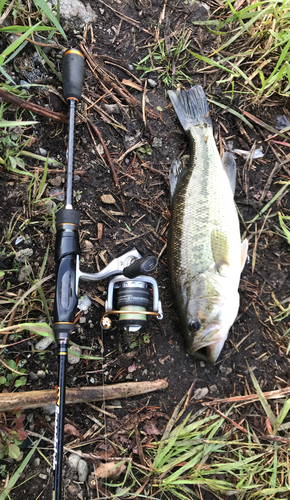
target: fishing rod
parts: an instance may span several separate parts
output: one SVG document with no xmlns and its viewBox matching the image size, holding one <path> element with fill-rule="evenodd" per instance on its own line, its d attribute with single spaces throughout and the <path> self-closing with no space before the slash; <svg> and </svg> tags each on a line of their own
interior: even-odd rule
<svg viewBox="0 0 290 500">
<path fill-rule="evenodd" d="M 79 230 L 80 214 L 72 208 L 73 152 L 74 136 L 75 104 L 80 101 L 84 75 L 84 58 L 81 52 L 75 49 L 69 49 L 64 54 L 62 63 L 63 89 L 64 98 L 69 103 L 69 126 L 67 152 L 67 169 L 66 202 L 65 208 L 56 213 L 56 240 L 55 244 L 56 288 L 54 306 L 54 324 L 53 328 L 59 350 L 58 355 L 58 377 L 56 401 L 53 469 L 54 473 L 53 500 L 60 500 L 61 496 L 62 476 L 62 466 L 64 423 L 66 372 L 67 355 L 70 336 L 74 328 L 74 320 L 77 303 L 78 279 L 77 273 L 80 250 L 78 230 Z"/>
<path fill-rule="evenodd" d="M 66 366 L 69 340 L 74 328 L 74 320 L 78 300 L 77 296 L 79 280 L 98 281 L 113 276 L 109 283 L 105 311 L 101 320 L 101 329 L 106 330 L 112 327 L 111 315 L 118 315 L 118 324 L 127 332 L 136 332 L 146 325 L 147 317 L 152 315 L 159 319 L 163 318 L 162 306 L 159 297 L 158 285 L 155 279 L 148 276 L 156 267 L 158 262 L 155 256 L 142 256 L 136 248 L 132 247 L 111 261 L 104 269 L 97 273 L 90 273 L 82 272 L 79 268 L 80 245 L 78 231 L 79 231 L 80 215 L 72 206 L 73 156 L 75 107 L 81 98 L 84 74 L 84 59 L 82 53 L 76 49 L 69 49 L 64 53 L 62 66 L 64 99 L 69 103 L 69 123 L 67 157 L 66 206 L 56 213 L 56 239 L 55 243 L 56 285 L 54 308 L 54 323 L 53 328 L 59 350 L 58 355 L 58 378 L 56 399 L 53 469 L 54 473 L 53 492 L 53 500 L 60 500 L 62 491 L 62 468 L 66 379 Z"/>
</svg>

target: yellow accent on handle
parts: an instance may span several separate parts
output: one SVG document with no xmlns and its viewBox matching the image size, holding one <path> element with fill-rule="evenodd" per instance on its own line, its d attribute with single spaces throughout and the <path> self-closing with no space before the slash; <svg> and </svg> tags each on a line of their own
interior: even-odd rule
<svg viewBox="0 0 290 500">
<path fill-rule="evenodd" d="M 72 54 L 76 54 L 82 56 L 80 57 L 84 58 L 83 54 L 78 50 L 76 49 L 68 49 L 65 53 L 64 55 L 72 53 Z"/>
</svg>

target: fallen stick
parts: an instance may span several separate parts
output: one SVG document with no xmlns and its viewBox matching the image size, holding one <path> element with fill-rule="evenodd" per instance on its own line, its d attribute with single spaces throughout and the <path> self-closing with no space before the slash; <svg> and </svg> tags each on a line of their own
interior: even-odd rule
<svg viewBox="0 0 290 500">
<path fill-rule="evenodd" d="M 0 98 L 17 106 L 21 108 L 29 110 L 33 113 L 42 115 L 55 121 L 62 123 L 68 123 L 68 116 L 61 113 L 57 113 L 49 110 L 41 106 L 32 103 L 14 95 L 0 88 Z"/>
<path fill-rule="evenodd" d="M 92 387 L 66 388 L 66 404 L 72 404 L 95 401 L 99 401 L 131 397 L 137 395 L 144 394 L 158 390 L 165 389 L 168 387 L 168 382 L 162 378 L 154 381 L 132 382 Z M 55 405 L 56 395 L 56 390 L 40 390 L 34 391 L 0 394 L 0 412 L 11 411 L 16 408 L 26 409 L 31 408 L 37 408 Z"/>
<path fill-rule="evenodd" d="M 203 402 L 202 405 L 205 406 L 209 406 L 217 404 L 226 403 L 231 403 L 235 402 L 242 403 L 249 403 L 257 401 L 259 401 L 259 396 L 256 394 L 249 394 L 251 395 L 237 396 L 221 399 L 216 399 L 209 402 Z M 263 393 L 266 399 L 275 399 L 282 398 L 289 394 L 290 392 L 290 387 L 287 387 L 282 389 L 265 392 Z"/>
</svg>

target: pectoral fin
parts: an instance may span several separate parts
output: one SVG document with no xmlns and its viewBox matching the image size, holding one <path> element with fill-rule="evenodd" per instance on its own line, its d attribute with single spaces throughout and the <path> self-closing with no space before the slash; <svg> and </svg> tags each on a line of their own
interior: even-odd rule
<svg viewBox="0 0 290 500">
<path fill-rule="evenodd" d="M 170 194 L 170 200 L 172 203 L 172 199 L 176 190 L 176 188 L 179 183 L 188 170 L 188 166 L 189 158 L 187 157 L 182 157 L 184 158 L 174 160 L 171 165 L 169 171 Z"/>
<path fill-rule="evenodd" d="M 230 262 L 229 264 L 229 244 L 227 236 L 219 230 L 213 229 L 211 235 L 211 241 L 212 253 L 216 268 L 217 272 L 223 276 L 227 276 L 228 274 Z"/>
<path fill-rule="evenodd" d="M 247 259 L 248 249 L 248 240 L 246 239 L 245 238 L 241 244 L 241 272 L 242 272 L 245 265 L 246 259 Z"/>
<path fill-rule="evenodd" d="M 234 155 L 230 152 L 225 152 L 222 157 L 222 161 L 224 169 L 228 177 L 229 181 L 233 194 L 233 196 L 235 191 L 236 177 L 236 163 L 234 157 Z"/>
</svg>

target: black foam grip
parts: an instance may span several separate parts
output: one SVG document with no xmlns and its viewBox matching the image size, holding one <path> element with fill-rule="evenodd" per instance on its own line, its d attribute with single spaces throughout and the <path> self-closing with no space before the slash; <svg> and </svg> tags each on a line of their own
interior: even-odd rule
<svg viewBox="0 0 290 500">
<path fill-rule="evenodd" d="M 70 224 L 74 224 L 78 226 L 79 226 L 80 218 L 80 214 L 76 210 L 70 209 L 62 209 L 56 213 L 56 226 L 67 223 Z"/>
<path fill-rule="evenodd" d="M 54 306 L 54 332 L 58 341 L 62 336 L 62 339 L 68 338 L 74 327 L 74 317 L 78 299 L 77 298 L 77 282 L 76 255 L 67 255 L 61 259 L 57 266 L 56 273 L 56 286 Z"/>
<path fill-rule="evenodd" d="M 62 64 L 63 90 L 65 100 L 71 99 L 75 99 L 80 102 L 81 97 L 84 75 L 84 58 L 82 54 L 79 50 L 75 49 L 68 49 L 64 54 Z"/>
</svg>

